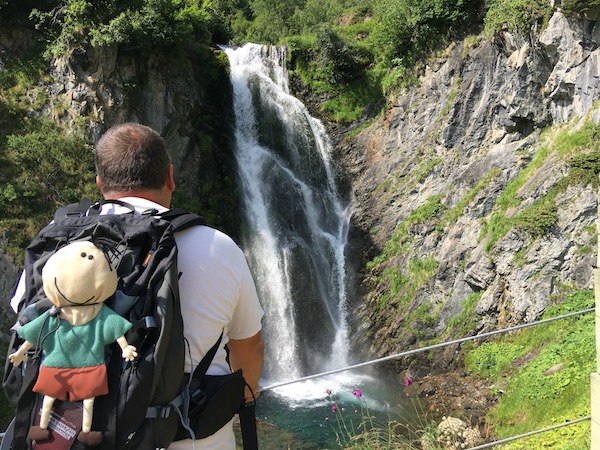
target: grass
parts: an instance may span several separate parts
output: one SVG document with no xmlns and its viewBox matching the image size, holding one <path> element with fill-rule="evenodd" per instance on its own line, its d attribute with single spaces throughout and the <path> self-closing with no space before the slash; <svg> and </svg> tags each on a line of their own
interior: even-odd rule
<svg viewBox="0 0 600 450">
<path fill-rule="evenodd" d="M 501 340 L 484 343 L 466 355 L 465 363 L 469 373 L 485 378 L 496 387 L 496 392 L 501 393 L 497 407 L 488 414 L 494 434 L 498 439 L 514 436 L 590 415 L 590 375 L 595 369 L 595 320 L 593 315 L 586 314 L 529 328 L 505 337 Z M 589 448 L 590 425 L 586 421 L 578 424 L 535 436 L 503 447 L 510 450 L 538 448 L 568 449 Z M 586 290 L 572 293 L 561 304 L 549 307 L 543 317 L 548 318 L 589 308 L 594 305 L 594 292 Z"/>
<path fill-rule="evenodd" d="M 401 420 L 396 413 L 390 411 L 390 405 L 383 403 L 383 408 L 386 414 L 374 414 L 369 408 L 362 391 L 358 390 L 351 390 L 357 398 L 358 404 L 347 409 L 345 404 L 339 400 L 337 394 L 328 390 L 329 402 L 325 420 L 326 425 L 332 428 L 340 449 L 351 450 L 418 450 L 422 449 L 421 442 L 427 442 L 430 450 L 442 450 L 436 444 L 438 432 L 434 424 L 428 417 L 428 413 L 422 406 L 417 399 L 412 401 L 412 412 L 416 417 L 411 418 L 411 423 Z"/>
</svg>

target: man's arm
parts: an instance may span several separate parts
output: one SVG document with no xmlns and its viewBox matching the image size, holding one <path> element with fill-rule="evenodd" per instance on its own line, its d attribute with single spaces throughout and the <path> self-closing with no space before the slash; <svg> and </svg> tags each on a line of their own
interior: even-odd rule
<svg viewBox="0 0 600 450">
<path fill-rule="evenodd" d="M 263 354 L 264 346 L 261 334 L 259 331 L 257 334 L 249 338 L 240 340 L 230 339 L 227 345 L 230 352 L 230 364 L 233 371 L 241 368 L 245 379 L 247 383 L 252 389 L 256 398 L 259 396 L 258 387 L 263 364 Z M 245 399 L 251 402 L 254 398 L 246 386 Z"/>
</svg>

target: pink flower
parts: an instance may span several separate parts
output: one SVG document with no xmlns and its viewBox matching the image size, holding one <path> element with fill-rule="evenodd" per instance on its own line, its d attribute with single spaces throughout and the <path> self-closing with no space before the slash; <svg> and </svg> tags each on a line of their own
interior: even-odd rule
<svg viewBox="0 0 600 450">
<path fill-rule="evenodd" d="M 333 405 L 331 408 L 333 412 L 336 412 L 338 408 L 337 409 L 337 405 Z"/>
<path fill-rule="evenodd" d="M 342 407 L 341 410 L 341 412 L 345 412 L 346 410 L 346 408 Z"/>
<path fill-rule="evenodd" d="M 332 391 L 329 389 L 327 389 L 326 392 L 327 395 L 331 395 Z"/>
<path fill-rule="evenodd" d="M 411 377 L 406 377 L 405 380 L 405 385 L 409 386 L 410 385 L 411 385 L 413 381 Z"/>
<path fill-rule="evenodd" d="M 362 396 L 362 392 L 359 390 L 353 390 L 353 392 L 352 392 L 355 396 L 360 397 Z"/>
</svg>

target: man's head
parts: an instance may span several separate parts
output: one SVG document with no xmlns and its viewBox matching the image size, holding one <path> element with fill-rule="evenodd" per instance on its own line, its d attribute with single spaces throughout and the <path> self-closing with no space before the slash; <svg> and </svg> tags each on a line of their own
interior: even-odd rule
<svg viewBox="0 0 600 450">
<path fill-rule="evenodd" d="M 147 126 L 135 123 L 124 123 L 110 128 L 100 139 L 95 147 L 95 158 L 97 174 L 97 183 L 106 198 L 116 198 L 129 195 L 140 196 L 162 204 L 168 207 L 170 202 L 171 194 L 175 186 L 173 179 L 173 168 L 166 150 L 163 138 L 156 132 Z"/>
</svg>

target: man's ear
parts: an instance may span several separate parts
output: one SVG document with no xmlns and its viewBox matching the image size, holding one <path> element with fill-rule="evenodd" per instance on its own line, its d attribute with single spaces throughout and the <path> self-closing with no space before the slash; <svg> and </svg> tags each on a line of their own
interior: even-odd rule
<svg viewBox="0 0 600 450">
<path fill-rule="evenodd" d="M 169 165 L 168 177 L 167 175 L 166 185 L 170 192 L 174 191 L 176 186 L 174 178 L 174 168 L 173 164 Z M 97 183 L 99 181 L 97 176 Z"/>
<path fill-rule="evenodd" d="M 102 183 L 98 175 L 97 175 L 95 179 L 96 183 L 96 184 L 100 190 L 103 195 L 104 195 L 104 191 Z"/>
</svg>

